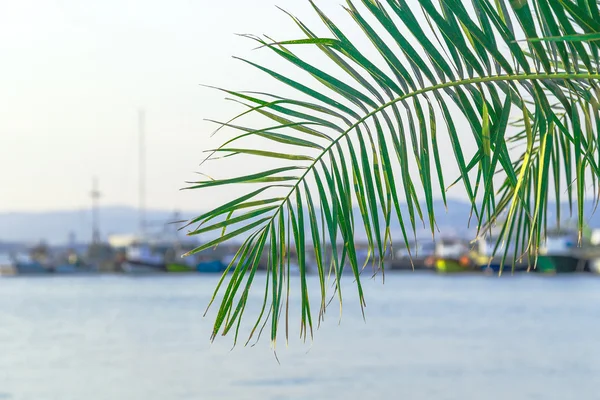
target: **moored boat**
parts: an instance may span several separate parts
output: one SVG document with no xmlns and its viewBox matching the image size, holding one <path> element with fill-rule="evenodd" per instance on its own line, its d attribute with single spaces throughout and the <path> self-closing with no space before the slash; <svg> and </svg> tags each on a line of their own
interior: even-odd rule
<svg viewBox="0 0 600 400">
<path fill-rule="evenodd" d="M 487 236 L 478 240 L 473 250 L 471 251 L 470 256 L 477 268 L 486 273 L 507 273 L 527 271 L 529 267 L 527 263 L 527 259 L 522 254 L 515 258 L 516 247 L 512 242 L 507 249 L 505 249 L 506 243 L 496 246 L 498 238 L 493 236 Z"/>
<path fill-rule="evenodd" d="M 58 254 L 57 256 L 52 259 L 51 263 L 53 266 L 53 272 L 57 274 L 77 274 L 88 273 L 92 272 L 92 268 L 88 265 L 86 265 L 76 252 L 72 250 L 70 250 L 65 253 Z"/>
<path fill-rule="evenodd" d="M 40 261 L 37 260 L 26 254 L 17 254 L 15 257 L 15 267 L 17 275 L 29 275 L 46 274 L 54 271 L 53 269 Z"/>
<path fill-rule="evenodd" d="M 427 241 L 418 241 L 409 243 L 409 247 L 404 246 L 397 250 L 391 262 L 391 270 L 431 270 L 432 264 L 427 262 L 429 258 L 435 255 L 435 250 L 436 246 L 435 242 Z"/>
<path fill-rule="evenodd" d="M 560 255 L 555 254 L 551 255 L 539 255 L 536 266 L 536 271 L 540 273 L 552 274 L 557 273 L 570 273 L 577 272 L 584 261 L 570 255 Z"/>
<path fill-rule="evenodd" d="M 564 232 L 556 231 L 551 231 L 547 236 L 540 249 L 540 253 L 537 260 L 536 267 L 536 272 L 548 274 L 565 273 L 571 273 L 584 270 L 585 266 L 585 261 L 582 257 L 578 256 L 577 246 L 578 236 L 576 232 L 568 231 Z"/>
<path fill-rule="evenodd" d="M 165 268 L 157 266 L 140 263 L 133 263 L 126 261 L 121 264 L 122 272 L 129 274 L 154 274 L 158 273 L 165 272 Z"/>
<path fill-rule="evenodd" d="M 178 273 L 191 272 L 195 272 L 196 270 L 194 267 L 184 263 L 172 262 L 168 263 L 166 263 L 166 271 L 170 273 Z"/>
<path fill-rule="evenodd" d="M 480 259 L 478 263 L 479 268 L 484 272 L 489 273 L 505 273 L 522 272 L 526 272 L 531 268 L 524 259 L 518 259 L 513 264 L 513 256 L 509 257 L 507 256 L 503 262 L 502 257 L 495 257 L 491 258 L 487 257 L 484 259 Z"/>
<path fill-rule="evenodd" d="M 446 238 L 436 241 L 435 252 L 435 256 L 433 256 L 433 264 L 436 272 L 445 274 L 452 273 L 458 273 L 473 272 L 476 270 L 476 266 L 468 255 L 469 251 L 467 243 L 458 239 Z"/>
<path fill-rule="evenodd" d="M 95 271 L 103 273 L 108 273 L 121 272 L 122 270 L 121 266 L 125 259 L 125 248 L 114 247 L 107 243 L 97 242 L 99 243 L 93 243 L 89 245 L 85 253 L 82 261 L 91 271 Z"/>
<path fill-rule="evenodd" d="M 219 260 L 208 260 L 204 261 L 200 261 L 197 265 L 196 268 L 198 272 L 205 273 L 220 273 L 224 272 L 227 266 Z"/>
<path fill-rule="evenodd" d="M 59 264 L 54 266 L 53 268 L 53 272 L 57 274 L 77 274 L 90 272 L 90 270 L 88 270 L 80 266 L 72 264 L 66 263 L 64 264 Z"/>
<path fill-rule="evenodd" d="M 150 245 L 146 243 L 137 242 L 130 245 L 126 248 L 125 259 L 121 266 L 122 270 L 126 273 L 137 274 L 158 273 L 167 271 L 164 259 L 164 255 L 157 251 Z"/>
<path fill-rule="evenodd" d="M 435 261 L 435 266 L 436 272 L 445 274 L 450 273 L 458 273 L 473 272 L 476 270 L 470 260 L 466 255 L 458 259 L 452 258 L 437 258 Z"/>
<path fill-rule="evenodd" d="M 197 259 L 194 255 L 185 257 L 183 256 L 195 247 L 192 245 L 184 245 L 178 242 L 165 248 L 165 254 L 164 258 L 166 271 L 170 273 L 182 273 L 197 272 Z"/>
</svg>

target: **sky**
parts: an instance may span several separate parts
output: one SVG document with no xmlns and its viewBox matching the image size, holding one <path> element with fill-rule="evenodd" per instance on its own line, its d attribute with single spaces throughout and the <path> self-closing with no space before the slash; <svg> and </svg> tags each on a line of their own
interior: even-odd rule
<svg viewBox="0 0 600 400">
<path fill-rule="evenodd" d="M 265 52 L 252 50 L 256 44 L 235 34 L 240 33 L 268 34 L 282 40 L 302 37 L 295 25 L 275 6 L 279 5 L 299 16 L 309 25 L 320 26 L 308 2 L 295 0 L 175 0 L 171 1 L 131 0 L 30 0 L 4 1 L 0 2 L 0 94 L 0 212 L 54 210 L 89 207 L 92 178 L 98 177 L 103 205 L 138 205 L 138 109 L 144 109 L 146 114 L 147 204 L 149 208 L 188 210 L 206 209 L 223 201 L 227 193 L 218 190 L 209 192 L 180 191 L 186 180 L 196 180 L 204 150 L 216 147 L 220 139 L 209 137 L 215 127 L 204 119 L 224 120 L 240 110 L 225 100 L 223 93 L 201 86 L 206 84 L 240 90 L 269 90 L 280 87 L 266 76 L 230 56 L 235 55 L 261 62 Z M 332 18 L 349 19 L 337 1 L 318 1 Z M 209 167 L 225 176 L 238 174 L 243 165 L 229 163 L 222 167 Z"/>
</svg>

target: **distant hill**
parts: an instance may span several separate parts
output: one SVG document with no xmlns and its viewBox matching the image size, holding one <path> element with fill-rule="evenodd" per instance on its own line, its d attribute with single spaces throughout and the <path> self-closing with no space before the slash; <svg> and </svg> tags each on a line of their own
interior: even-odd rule
<svg viewBox="0 0 600 400">
<path fill-rule="evenodd" d="M 53 245 L 67 244 L 71 239 L 77 242 L 86 242 L 90 240 L 92 232 L 91 221 L 91 212 L 88 208 L 78 210 L 37 212 L 24 212 L 0 213 L 0 242 L 18 242 L 35 243 L 43 241 Z M 467 223 L 469 218 L 470 208 L 469 203 L 458 200 L 448 200 L 448 213 L 440 200 L 435 202 L 437 225 L 442 233 L 468 237 L 473 234 L 473 228 L 467 229 Z M 135 233 L 138 229 L 138 212 L 136 208 L 130 207 L 115 206 L 100 208 L 100 228 L 103 239 L 112 234 Z M 148 210 L 145 217 L 148 222 L 148 230 L 155 233 L 168 232 L 172 234 L 175 230 L 175 226 L 168 223 L 178 219 L 188 219 L 197 216 L 201 212 L 188 212 L 182 213 L 178 216 L 171 211 L 165 210 Z M 587 217 L 587 223 L 593 228 L 600 227 L 600 213 Z M 399 240 L 400 226 L 393 216 L 392 230 L 395 237 Z M 418 236 L 430 236 L 428 228 L 423 229 L 421 222 Z M 567 204 L 561 206 L 563 218 L 569 217 Z M 365 232 L 357 226 L 357 235 L 360 240 Z M 408 213 L 405 206 L 403 210 L 405 217 L 405 224 L 409 224 Z M 586 210 L 592 210 L 592 202 L 586 202 Z M 352 210 L 357 219 L 360 215 L 358 209 Z M 550 210 L 554 210 L 554 205 L 550 205 Z M 209 236 L 201 239 L 207 240 Z"/>
<path fill-rule="evenodd" d="M 33 243 L 43 241 L 53 245 L 68 243 L 71 239 L 77 242 L 86 242 L 90 240 L 92 235 L 92 215 L 89 209 L 57 211 L 0 213 L 0 242 L 22 242 Z M 134 233 L 138 231 L 139 221 L 137 208 L 116 206 L 100 208 L 99 213 L 101 235 L 104 239 L 111 234 Z M 172 211 L 160 210 L 147 210 L 146 215 L 148 230 L 159 232 L 165 229 L 174 230 L 174 226 L 166 224 L 178 218 L 183 219 L 192 217 L 194 213 L 182 214 L 177 218 Z"/>
</svg>

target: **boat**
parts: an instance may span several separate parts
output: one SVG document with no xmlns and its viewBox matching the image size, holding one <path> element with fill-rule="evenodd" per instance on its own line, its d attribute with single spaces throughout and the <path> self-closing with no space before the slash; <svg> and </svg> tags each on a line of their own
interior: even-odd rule
<svg viewBox="0 0 600 400">
<path fill-rule="evenodd" d="M 179 243 L 177 243 L 165 249 L 165 256 L 164 256 L 166 271 L 170 273 L 176 273 L 197 272 L 197 259 L 193 256 L 184 257 L 182 256 L 195 247 L 193 246 L 184 246 Z"/>
<path fill-rule="evenodd" d="M 580 269 L 580 265 L 583 260 L 577 258 L 569 255 L 539 255 L 536 266 L 536 272 L 549 274 L 562 273 L 571 273 L 576 272 Z"/>
<path fill-rule="evenodd" d="M 436 243 L 431 241 L 417 241 L 409 243 L 409 247 L 403 246 L 395 252 L 393 261 L 391 259 L 391 270 L 430 270 L 433 265 L 426 260 L 435 255 Z"/>
<path fill-rule="evenodd" d="M 14 260 L 16 273 L 19 275 L 46 274 L 53 272 L 53 269 L 40 261 L 33 258 L 27 254 L 21 254 L 16 255 Z"/>
<path fill-rule="evenodd" d="M 549 274 L 564 273 L 571 273 L 584 270 L 586 262 L 584 258 L 580 256 L 577 248 L 578 236 L 577 232 L 571 231 L 550 231 L 540 248 L 540 253 L 537 260 L 535 271 L 539 273 Z"/>
<path fill-rule="evenodd" d="M 469 255 L 469 251 L 468 244 L 460 239 L 450 238 L 443 238 L 436 242 L 435 251 L 435 255 L 428 258 L 428 262 L 432 264 L 438 273 L 449 274 L 471 272 L 477 271 L 477 267 Z"/>
<path fill-rule="evenodd" d="M 227 266 L 220 260 L 204 260 L 199 262 L 196 266 L 196 271 L 203 273 L 221 273 L 225 271 Z"/>
<path fill-rule="evenodd" d="M 477 267 L 485 273 L 502 273 L 523 272 L 529 269 L 526 257 L 520 254 L 515 261 L 515 255 L 516 247 L 513 242 L 509 244 L 508 250 L 505 249 L 506 243 L 500 245 L 496 251 L 495 250 L 498 238 L 494 236 L 487 236 L 477 240 L 474 248 L 469 255 Z"/>
<path fill-rule="evenodd" d="M 83 273 L 87 272 L 87 271 L 73 264 L 66 263 L 64 264 L 59 264 L 54 266 L 52 271 L 56 274 L 70 274 Z"/>
<path fill-rule="evenodd" d="M 167 271 L 164 259 L 164 253 L 162 254 L 147 243 L 136 242 L 128 246 L 125 251 L 125 259 L 121 266 L 124 273 L 137 274 L 158 273 Z"/>
<path fill-rule="evenodd" d="M 53 272 L 56 274 L 84 274 L 94 272 L 95 270 L 89 266 L 79 263 L 67 262 L 63 262 L 53 266 Z"/>
<path fill-rule="evenodd" d="M 196 268 L 187 264 L 180 262 L 169 262 L 165 264 L 166 268 L 166 271 L 170 273 L 178 273 L 191 272 L 195 272 Z"/>
<path fill-rule="evenodd" d="M 450 273 L 458 273 L 473 272 L 476 270 L 468 256 L 464 256 L 459 258 L 437 258 L 434 264 L 436 272 L 445 274 Z"/>
<path fill-rule="evenodd" d="M 57 274 L 74 274 L 87 273 L 92 272 L 92 268 L 84 263 L 80 256 L 76 252 L 72 250 L 68 250 L 67 252 L 60 254 L 53 258 L 51 262 L 53 266 L 53 272 Z"/>
<path fill-rule="evenodd" d="M 108 243 L 100 242 L 96 242 L 89 245 L 83 257 L 84 264 L 87 265 L 90 270 L 105 273 L 113 273 L 122 271 L 121 265 L 125 260 L 125 249 L 120 249 L 113 247 Z"/>
<path fill-rule="evenodd" d="M 197 254 L 194 260 L 195 270 L 201 273 L 222 273 L 227 270 L 227 267 L 235 260 L 238 249 L 234 246 L 220 246 L 208 249 L 207 249 Z M 229 269 L 229 272 L 233 272 L 235 268 L 235 265 Z"/>
<path fill-rule="evenodd" d="M 158 273 L 165 272 L 165 269 L 154 266 L 146 265 L 147 264 L 132 263 L 125 261 L 121 265 L 122 272 L 129 274 L 154 274 Z"/>
<path fill-rule="evenodd" d="M 514 259 L 512 255 L 507 255 L 503 262 L 502 256 L 491 257 L 493 258 L 486 257 L 483 259 L 477 259 L 475 260 L 480 270 L 486 273 L 503 273 L 526 272 L 534 266 L 528 264 L 525 258 L 518 259 L 513 263 Z"/>
</svg>

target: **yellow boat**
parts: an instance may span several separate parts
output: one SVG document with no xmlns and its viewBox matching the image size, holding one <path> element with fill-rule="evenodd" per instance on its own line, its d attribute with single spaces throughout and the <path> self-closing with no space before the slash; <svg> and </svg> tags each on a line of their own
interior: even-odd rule
<svg viewBox="0 0 600 400">
<path fill-rule="evenodd" d="M 194 266 L 190 266 L 182 263 L 178 263 L 172 262 L 174 263 L 168 263 L 166 264 L 166 268 L 167 272 L 174 273 L 193 272 L 197 271 L 196 270 Z"/>
<path fill-rule="evenodd" d="M 472 272 L 474 271 L 471 260 L 466 256 L 459 259 L 444 258 L 440 258 L 436 259 L 435 264 L 435 268 L 438 273 L 453 273 Z"/>
<path fill-rule="evenodd" d="M 435 270 L 440 273 L 451 273 L 472 272 L 474 269 L 474 264 L 472 260 L 469 256 L 469 248 L 467 243 L 459 239 L 451 238 L 442 239 L 437 242 L 434 260 L 435 260 L 434 265 Z"/>
</svg>

